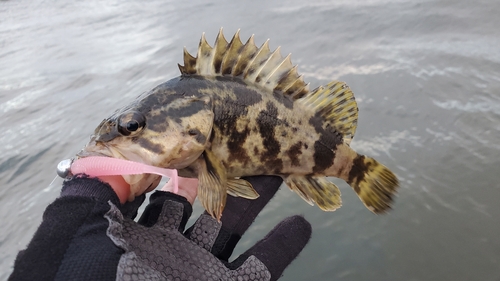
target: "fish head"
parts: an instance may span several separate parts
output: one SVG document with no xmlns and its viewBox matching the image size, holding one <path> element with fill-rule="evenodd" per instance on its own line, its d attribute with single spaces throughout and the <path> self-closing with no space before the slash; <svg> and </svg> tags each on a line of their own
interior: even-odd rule
<svg viewBox="0 0 500 281">
<path fill-rule="evenodd" d="M 181 169 L 185 168 L 197 160 L 209 144 L 213 122 L 213 112 L 211 108 L 211 102 L 209 98 L 204 98 L 180 96 L 166 104 L 153 104 L 148 106 L 140 102 L 134 106 L 129 106 L 116 112 L 111 116 L 103 120 L 95 130 L 88 144 L 78 153 L 76 157 L 103 156 L 128 160 L 162 168 L 175 169 Z M 124 175 L 124 180 L 131 185 L 131 199 L 155 188 L 162 177 L 150 174 L 140 174 L 138 175 Z"/>
</svg>

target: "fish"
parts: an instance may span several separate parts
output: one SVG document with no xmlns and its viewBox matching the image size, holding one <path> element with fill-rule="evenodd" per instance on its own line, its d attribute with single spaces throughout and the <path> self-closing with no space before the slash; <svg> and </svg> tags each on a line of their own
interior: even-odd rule
<svg viewBox="0 0 500 281">
<path fill-rule="evenodd" d="M 98 125 L 86 146 L 78 153 L 76 157 L 103 156 L 124 159 L 158 167 L 178 170 L 179 176 L 198 178 L 198 197 L 201 204 L 212 217 L 220 219 L 228 195 L 254 199 L 258 197 L 257 191 L 241 177 L 260 175 L 276 175 L 281 177 L 286 185 L 311 205 L 315 204 L 323 211 L 334 211 L 342 205 L 339 188 L 326 177 L 340 178 L 352 187 L 364 205 L 375 214 L 390 211 L 399 183 L 396 175 L 375 159 L 358 153 L 350 147 L 358 123 L 358 108 L 353 92 L 345 82 L 335 81 L 311 90 L 291 61 L 290 55 L 282 56 L 279 47 L 271 52 L 268 40 L 258 48 L 253 35 L 244 43 L 240 40 L 239 29 L 228 43 L 221 29 L 212 48 L 207 41 L 203 32 L 195 58 L 184 48 L 184 65 L 178 64 L 181 75 L 165 82 L 144 93 L 128 105 L 116 111 Z M 153 189 L 160 180 L 159 175 L 144 174 L 123 176 L 131 186 L 130 200 Z"/>
</svg>

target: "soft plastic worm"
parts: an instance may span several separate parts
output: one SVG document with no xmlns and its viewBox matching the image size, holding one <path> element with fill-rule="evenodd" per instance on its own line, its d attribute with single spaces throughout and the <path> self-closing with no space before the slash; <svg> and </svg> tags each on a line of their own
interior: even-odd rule
<svg viewBox="0 0 500 281">
<path fill-rule="evenodd" d="M 177 170 L 173 169 L 166 169 L 152 166 L 141 163 L 120 159 L 108 157 L 91 156 L 91 157 L 80 158 L 74 161 L 71 166 L 71 173 L 74 175 L 82 173 L 92 176 L 128 175 L 149 173 L 167 177 L 173 181 L 173 193 L 178 193 L 178 177 Z"/>
</svg>

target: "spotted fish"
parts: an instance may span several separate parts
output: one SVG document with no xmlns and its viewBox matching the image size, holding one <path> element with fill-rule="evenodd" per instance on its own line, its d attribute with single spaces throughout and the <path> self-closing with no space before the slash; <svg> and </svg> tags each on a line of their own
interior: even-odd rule
<svg viewBox="0 0 500 281">
<path fill-rule="evenodd" d="M 290 56 L 283 57 L 278 49 L 271 51 L 267 40 L 260 48 L 255 45 L 253 36 L 243 45 L 238 31 L 229 43 L 220 30 L 213 48 L 209 46 L 203 34 L 195 58 L 184 49 L 184 65 L 179 65 L 181 75 L 158 86 L 102 121 L 93 134 L 90 141 L 78 156 L 100 155 L 136 161 L 159 167 L 178 169 L 180 176 L 199 178 L 198 196 L 203 207 L 214 217 L 220 218 L 228 194 L 252 199 L 259 196 L 249 183 L 239 177 L 257 175 L 277 175 L 282 177 L 287 186 L 309 203 L 316 204 L 321 210 L 332 211 L 341 206 L 340 189 L 325 177 L 330 176 L 343 179 L 352 187 L 366 207 L 375 213 L 383 213 L 389 209 L 398 185 L 397 177 L 387 168 L 372 158 L 357 153 L 349 145 L 355 133 L 358 116 L 358 108 L 351 89 L 343 82 L 335 81 L 311 91 L 290 61 Z M 154 174 L 123 176 L 132 188 L 131 199 L 155 187 L 161 179 Z"/>
</svg>

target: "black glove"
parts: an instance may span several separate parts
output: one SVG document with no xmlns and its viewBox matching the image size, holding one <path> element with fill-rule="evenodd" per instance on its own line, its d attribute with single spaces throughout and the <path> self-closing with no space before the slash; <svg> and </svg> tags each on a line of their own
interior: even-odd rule
<svg viewBox="0 0 500 281">
<path fill-rule="evenodd" d="M 220 223 L 204 213 L 189 230 L 183 233 L 185 225 L 192 212 L 192 206 L 185 198 L 171 193 L 159 191 L 151 195 L 150 203 L 137 224 L 133 219 L 139 205 L 144 201 L 144 195 L 122 206 L 112 188 L 96 179 L 81 177 L 75 177 L 65 182 L 60 198 L 47 207 L 41 224 L 27 248 L 18 254 L 10 280 L 236 280 L 240 277 L 244 280 L 277 280 L 283 271 L 305 246 L 311 236 L 311 227 L 304 218 L 297 216 L 286 219 L 279 224 L 262 240 L 232 262 L 227 262 L 236 244 L 258 214 L 277 191 L 282 179 L 276 177 L 252 177 L 248 179 L 261 196 L 255 200 L 229 197 Z"/>
<path fill-rule="evenodd" d="M 135 279 L 202 280 L 248 280 L 277 280 L 285 269 L 300 252 L 309 240 L 311 233 L 310 224 L 302 217 L 296 216 L 285 219 L 279 224 L 263 239 L 232 262 L 227 262 L 236 244 L 258 214 L 277 191 L 281 183 L 281 177 L 261 177 L 247 178 L 261 196 L 255 200 L 229 197 L 221 219 L 222 225 L 206 213 L 201 215 L 193 226 L 184 233 L 182 232 L 193 208 L 184 198 L 171 193 L 157 192 L 150 197 L 151 203 L 146 209 L 138 224 L 131 220 L 123 217 L 118 209 L 113 205 L 107 217 L 113 225 L 108 233 L 117 245 L 126 250 L 119 263 L 117 279 Z"/>
</svg>

